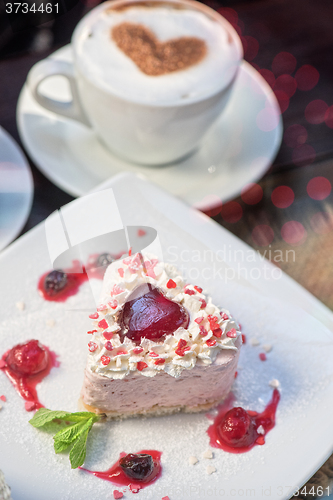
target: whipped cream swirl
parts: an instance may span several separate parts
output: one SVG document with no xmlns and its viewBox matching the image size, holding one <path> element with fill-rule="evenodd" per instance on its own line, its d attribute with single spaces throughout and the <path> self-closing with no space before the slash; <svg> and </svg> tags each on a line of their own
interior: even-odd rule
<svg viewBox="0 0 333 500">
<path fill-rule="evenodd" d="M 184 279 L 173 265 L 161 262 L 150 254 L 136 254 L 114 262 L 107 268 L 104 278 L 100 304 L 97 308 L 97 312 L 89 316 L 94 320 L 92 331 L 88 332 L 91 336 L 89 343 L 88 367 L 91 371 L 110 378 L 121 379 L 131 372 L 137 372 L 144 376 L 152 377 L 162 370 L 174 377 L 179 377 L 184 369 L 191 369 L 196 365 L 211 365 L 222 350 L 237 350 L 236 342 L 241 334 L 239 326 L 226 309 L 220 309 L 212 303 L 212 299 L 204 293 L 201 287 L 185 283 Z M 184 306 L 190 315 L 188 328 L 179 328 L 172 334 L 153 341 L 144 337 L 139 344 L 120 334 L 122 329 L 118 322 L 119 314 L 132 291 L 144 283 L 148 283 L 159 289 L 167 298 Z"/>
</svg>

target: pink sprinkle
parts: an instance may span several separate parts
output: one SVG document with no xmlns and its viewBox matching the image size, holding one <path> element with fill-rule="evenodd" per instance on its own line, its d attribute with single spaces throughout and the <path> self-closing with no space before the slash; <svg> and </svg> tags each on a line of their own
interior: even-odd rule
<svg viewBox="0 0 333 500">
<path fill-rule="evenodd" d="M 139 348 L 134 348 L 133 351 L 133 353 L 137 355 L 141 353 L 143 350 L 143 348 L 137 347 Z"/>
<path fill-rule="evenodd" d="M 146 235 L 147 234 L 145 230 L 141 229 L 138 229 L 137 233 L 138 237 L 141 237 Z"/>
<path fill-rule="evenodd" d="M 97 350 L 98 346 L 95 342 L 89 342 L 88 344 L 88 348 L 90 352 L 93 352 Z"/>
<path fill-rule="evenodd" d="M 203 320 L 205 318 L 201 317 L 199 317 L 194 320 L 197 324 L 200 324 Z"/>
<path fill-rule="evenodd" d="M 125 291 L 122 288 L 115 284 L 112 289 L 111 292 L 111 296 L 117 295 Z"/>
<path fill-rule="evenodd" d="M 112 300 L 108 302 L 108 304 L 112 309 L 116 309 L 118 305 L 118 301 L 116 299 L 112 299 Z"/>
<path fill-rule="evenodd" d="M 210 339 L 206 341 L 206 344 L 210 347 L 216 345 L 216 340 L 212 339 Z"/>
<path fill-rule="evenodd" d="M 168 496 L 166 496 L 161 499 L 163 500 L 170 500 Z"/>
<path fill-rule="evenodd" d="M 105 348 L 109 351 L 112 351 L 113 350 L 113 346 L 111 342 L 109 341 L 108 340 L 105 344 Z"/>
<path fill-rule="evenodd" d="M 118 271 L 119 274 L 122 279 L 124 276 L 124 269 L 123 268 L 119 268 Z"/>
<path fill-rule="evenodd" d="M 198 286 L 194 286 L 194 288 L 198 293 L 202 293 L 203 289 L 202 288 Z"/>
<path fill-rule="evenodd" d="M 123 493 L 118 490 L 114 490 L 113 493 L 114 499 L 117 500 L 123 498 Z"/>
<path fill-rule="evenodd" d="M 106 320 L 104 319 L 98 322 L 98 327 L 104 329 L 108 328 L 108 324 Z"/>
<path fill-rule="evenodd" d="M 227 314 L 225 313 L 220 312 L 220 314 L 223 320 L 228 320 L 229 318 Z"/>
<path fill-rule="evenodd" d="M 99 311 L 103 311 L 107 309 L 107 306 L 104 304 L 102 304 L 98 306 L 97 309 Z"/>
<path fill-rule="evenodd" d="M 172 289 L 177 287 L 177 286 L 176 282 L 171 279 L 169 279 L 166 285 L 167 288 Z"/>
<path fill-rule="evenodd" d="M 158 260 L 157 259 L 153 259 L 150 261 L 144 261 L 144 266 L 146 270 L 146 274 L 154 279 L 156 279 L 156 275 L 154 271 L 154 268 L 158 262 Z"/>
<path fill-rule="evenodd" d="M 245 344 L 246 344 L 246 338 L 245 334 L 242 334 L 242 343 Z"/>
<path fill-rule="evenodd" d="M 123 264 L 128 265 L 131 263 L 131 258 L 125 258 L 127 259 L 123 259 Z"/>
<path fill-rule="evenodd" d="M 92 334 L 97 332 L 97 330 L 90 330 L 92 331 L 88 331 L 87 334 Z"/>
<path fill-rule="evenodd" d="M 156 353 L 152 351 L 152 352 L 149 353 L 150 357 L 156 357 L 160 356 Z"/>
<path fill-rule="evenodd" d="M 267 359 L 266 355 L 265 353 L 261 353 L 260 352 L 259 357 L 261 361 L 266 361 Z"/>
<path fill-rule="evenodd" d="M 99 315 L 98 313 L 92 313 L 94 314 L 90 314 L 89 317 L 91 319 L 98 319 Z"/>
<path fill-rule="evenodd" d="M 0 401 L 1 400 L 4 402 L 8 401 L 7 400 L 5 395 L 1 395 L 0 397 Z"/>
<path fill-rule="evenodd" d="M 235 338 L 237 337 L 237 333 L 235 329 L 236 328 L 232 328 L 231 330 L 226 333 L 227 337 L 231 338 Z"/>
<path fill-rule="evenodd" d="M 28 411 L 32 411 L 36 409 L 36 402 L 30 401 L 26 401 L 25 404 L 25 409 Z"/>
<path fill-rule="evenodd" d="M 222 329 L 220 328 L 216 328 L 218 329 L 213 330 L 213 334 L 215 337 L 220 338 L 222 335 Z"/>
<path fill-rule="evenodd" d="M 237 378 L 238 374 L 237 370 L 236 372 L 235 370 L 234 378 Z"/>
<path fill-rule="evenodd" d="M 144 361 L 139 361 L 137 364 L 137 368 L 140 372 L 141 371 L 146 368 L 148 367 L 147 363 L 143 362 Z"/>
<path fill-rule="evenodd" d="M 200 335 L 205 336 L 209 333 L 208 332 L 204 327 L 204 326 L 201 325 L 199 326 L 200 330 Z"/>
<path fill-rule="evenodd" d="M 199 299 L 201 303 L 201 309 L 204 309 L 207 305 L 206 301 L 203 299 L 199 298 Z"/>
<path fill-rule="evenodd" d="M 129 353 L 125 350 L 120 350 L 122 351 L 119 351 L 115 354 L 118 355 L 125 355 Z"/>
<path fill-rule="evenodd" d="M 184 293 L 190 295 L 194 295 L 195 293 L 195 291 L 190 289 L 186 289 L 185 288 Z"/>
<path fill-rule="evenodd" d="M 154 361 L 156 362 L 153 364 L 157 365 L 166 363 L 165 362 L 165 359 L 161 358 L 158 359 Z"/>
<path fill-rule="evenodd" d="M 6 367 L 6 362 L 2 359 L 0 359 L 0 369 Z"/>
<path fill-rule="evenodd" d="M 104 334 L 103 335 L 106 340 L 111 340 L 113 336 L 113 333 L 111 332 L 106 331 L 102 333 Z"/>
<path fill-rule="evenodd" d="M 104 366 L 107 366 L 110 362 L 110 357 L 106 356 L 101 356 L 101 361 Z"/>
</svg>

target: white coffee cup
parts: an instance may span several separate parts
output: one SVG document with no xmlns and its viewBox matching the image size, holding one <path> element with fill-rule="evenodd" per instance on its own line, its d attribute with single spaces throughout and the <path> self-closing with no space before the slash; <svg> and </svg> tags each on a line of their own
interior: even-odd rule
<svg viewBox="0 0 333 500">
<path fill-rule="evenodd" d="M 193 0 L 149 0 L 145 2 L 138 0 L 113 0 L 100 5 L 88 13 L 79 23 L 73 32 L 72 43 L 74 64 L 49 58 L 36 64 L 29 73 L 27 83 L 36 101 L 44 108 L 93 128 L 98 137 L 116 154 L 133 162 L 150 165 L 166 164 L 186 156 L 198 147 L 206 134 L 216 121 L 228 102 L 243 54 L 241 41 L 232 26 L 218 13 L 206 6 Z M 221 69 L 218 58 L 215 66 L 216 54 L 211 54 L 215 59 L 207 62 L 207 68 L 199 62 L 195 68 L 180 70 L 166 76 L 149 76 L 141 75 L 140 71 L 129 58 L 125 63 L 144 90 L 147 81 L 147 91 L 133 95 L 136 86 L 134 81 L 131 90 L 126 89 L 132 80 L 128 78 L 114 84 L 113 75 L 118 78 L 117 69 L 104 62 L 102 57 L 97 62 L 84 49 L 85 37 L 92 36 L 88 31 L 101 19 L 127 9 L 133 13 L 133 6 L 147 9 L 168 8 L 175 15 L 182 11 L 181 16 L 204 16 L 209 30 L 209 22 L 219 35 L 227 37 L 230 51 L 224 73 L 219 76 L 219 72 L 222 68 L 223 57 L 221 57 Z M 43 95 L 40 90 L 40 85 L 46 78 L 60 74 L 68 79 L 72 96 L 72 101 L 64 103 Z M 187 76 L 189 76 L 189 91 L 182 95 L 169 95 L 170 88 L 186 88 Z M 153 88 L 159 88 L 157 95 L 150 99 L 150 82 Z M 108 56 L 104 41 L 101 50 Z M 102 73 L 107 66 L 107 79 Z M 120 50 L 120 57 L 128 59 Z M 214 77 L 209 78 L 209 69 Z M 166 97 L 160 91 L 165 89 Z M 208 70 L 206 81 L 204 76 Z M 195 84 L 197 76 L 199 83 Z"/>
</svg>

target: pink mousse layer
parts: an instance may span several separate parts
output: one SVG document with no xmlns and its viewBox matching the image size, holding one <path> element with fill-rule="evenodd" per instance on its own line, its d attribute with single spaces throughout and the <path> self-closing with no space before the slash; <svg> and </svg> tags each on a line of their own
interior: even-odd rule
<svg viewBox="0 0 333 500">
<path fill-rule="evenodd" d="M 149 412 L 153 409 L 160 410 L 180 407 L 190 411 L 196 411 L 201 405 L 216 404 L 227 396 L 233 383 L 240 351 L 241 340 L 239 338 L 236 344 L 237 350 L 221 350 L 213 364 L 206 366 L 197 365 L 192 369 L 183 371 L 178 379 L 162 371 L 153 377 L 145 377 L 139 371 L 132 372 L 123 379 L 112 379 L 92 372 L 86 368 L 82 394 L 83 403 L 98 413 L 106 413 L 124 415 Z"/>
</svg>

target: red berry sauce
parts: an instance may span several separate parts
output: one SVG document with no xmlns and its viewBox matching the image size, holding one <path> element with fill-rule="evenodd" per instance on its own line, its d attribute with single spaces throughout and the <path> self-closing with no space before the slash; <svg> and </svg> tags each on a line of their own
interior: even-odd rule
<svg viewBox="0 0 333 500">
<path fill-rule="evenodd" d="M 28 412 L 43 407 L 38 398 L 36 387 L 50 372 L 52 367 L 58 367 L 59 363 L 56 358 L 56 354 L 47 347 L 43 345 L 36 340 L 30 340 L 26 342 L 15 346 L 4 354 L 0 360 L 0 368 L 7 376 L 14 386 L 16 390 L 25 401 L 25 407 Z"/>
<path fill-rule="evenodd" d="M 44 273 L 40 278 L 38 284 L 38 291 L 45 300 L 49 301 L 64 302 L 71 296 L 75 295 L 78 291 L 81 285 L 88 280 L 88 275 L 84 272 L 80 272 L 81 268 L 79 261 L 73 261 L 72 267 L 62 271 L 52 271 Z"/>
<path fill-rule="evenodd" d="M 189 320 L 189 315 L 186 309 L 179 304 L 168 299 L 156 288 L 148 284 L 144 284 L 137 287 L 128 298 L 123 309 L 121 319 L 121 325 L 125 335 L 136 342 L 140 342 L 142 337 L 150 339 L 158 339 L 167 334 L 172 334 L 180 327 L 188 328 Z"/>
<path fill-rule="evenodd" d="M 90 473 L 102 479 L 109 481 L 118 486 L 127 486 L 134 493 L 138 493 L 141 489 L 146 487 L 154 482 L 160 477 L 162 472 L 161 459 L 162 452 L 154 450 L 143 450 L 137 453 L 140 454 L 147 454 L 151 456 L 153 460 L 153 471 L 143 480 L 134 479 L 126 475 L 120 464 L 121 459 L 128 456 L 125 452 L 120 453 L 119 459 L 111 468 L 106 471 L 91 471 L 82 467 L 80 469 Z"/>
<path fill-rule="evenodd" d="M 95 254 L 89 256 L 87 263 L 82 270 L 82 264 L 77 260 L 73 260 L 72 267 L 64 270 L 55 270 L 44 273 L 39 280 L 38 285 L 39 292 L 45 300 L 50 301 L 62 302 L 66 301 L 68 297 L 75 295 L 78 291 L 82 283 L 86 282 L 90 278 L 103 279 L 106 268 L 115 260 L 119 259 L 123 253 L 115 255 L 107 253 Z M 88 275 L 85 270 L 86 268 L 88 271 Z"/>
<path fill-rule="evenodd" d="M 262 413 L 258 413 L 254 411 L 247 411 L 240 407 L 235 407 L 228 410 L 228 406 L 223 405 L 220 411 L 207 431 L 210 438 L 210 445 L 231 453 L 242 453 L 248 451 L 257 444 L 262 446 L 265 442 L 265 436 L 275 425 L 275 415 L 280 398 L 280 394 L 278 390 L 274 389 L 272 398 Z"/>
</svg>

